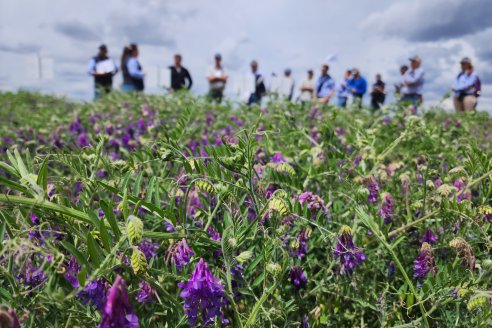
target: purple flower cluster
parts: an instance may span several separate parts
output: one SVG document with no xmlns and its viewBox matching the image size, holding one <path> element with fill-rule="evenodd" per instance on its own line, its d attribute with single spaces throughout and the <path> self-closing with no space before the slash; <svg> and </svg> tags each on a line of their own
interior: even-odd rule
<svg viewBox="0 0 492 328">
<path fill-rule="evenodd" d="M 438 238 L 436 234 L 430 229 L 427 229 L 423 237 L 422 243 L 427 243 L 431 245 L 435 244 L 438 240 Z"/>
<path fill-rule="evenodd" d="M 303 260 L 301 259 L 306 256 L 308 251 L 308 242 L 309 234 L 307 230 L 304 230 L 299 233 L 297 237 L 298 243 L 297 256 L 299 260 Z"/>
<path fill-rule="evenodd" d="M 138 246 L 138 247 L 146 257 L 147 261 L 149 260 L 157 254 L 157 250 L 159 247 L 158 245 L 153 243 L 149 240 L 148 239 L 144 239 Z"/>
<path fill-rule="evenodd" d="M 117 276 L 113 285 L 109 291 L 102 311 L 102 321 L 98 327 L 99 328 L 139 328 L 139 323 L 138 318 L 135 314 L 129 301 L 127 289 L 125 281 L 121 276 Z"/>
<path fill-rule="evenodd" d="M 143 280 L 139 283 L 139 291 L 137 295 L 137 302 L 141 303 L 145 303 L 150 302 L 154 300 L 154 295 L 155 291 L 152 288 L 149 283 Z"/>
<path fill-rule="evenodd" d="M 426 277 L 429 272 L 433 275 L 437 272 L 437 268 L 434 261 L 434 257 L 432 249 L 429 243 L 424 242 L 421 247 L 420 252 L 417 258 L 414 262 L 414 269 L 413 267 L 414 272 L 413 277 L 422 280 Z"/>
<path fill-rule="evenodd" d="M 300 194 L 298 198 L 301 205 L 307 204 L 307 206 L 311 213 L 313 220 L 320 212 L 330 217 L 330 215 L 328 209 L 325 205 L 324 201 L 319 196 L 314 194 L 310 192 L 305 192 L 301 194 Z"/>
<path fill-rule="evenodd" d="M 340 258 L 341 272 L 345 274 L 352 274 L 356 267 L 360 264 L 366 259 L 366 255 L 361 252 L 357 246 L 353 242 L 352 233 L 350 227 L 344 225 L 341 229 L 337 244 L 335 245 L 334 254 L 335 259 Z"/>
<path fill-rule="evenodd" d="M 367 200 L 369 204 L 377 204 L 378 202 L 378 196 L 379 186 L 374 176 L 370 176 L 367 180 L 367 186 L 369 194 Z"/>
<path fill-rule="evenodd" d="M 386 224 L 390 223 L 392 220 L 393 215 L 394 205 L 393 197 L 388 193 L 384 193 L 382 197 L 383 198 L 379 213 L 381 218 L 383 218 L 383 222 Z"/>
<path fill-rule="evenodd" d="M 203 327 L 214 323 L 217 317 L 221 318 L 223 324 L 227 324 L 228 320 L 224 316 L 222 309 L 226 304 L 226 298 L 224 288 L 219 279 L 215 278 L 209 270 L 208 265 L 201 257 L 198 263 L 188 282 L 179 283 L 178 287 L 183 289 L 179 296 L 185 300 L 184 307 L 185 313 L 188 317 L 191 328 L 196 326 L 200 313 Z"/>
<path fill-rule="evenodd" d="M 297 265 L 292 267 L 290 272 L 289 274 L 290 280 L 293 285 L 297 289 L 305 288 L 307 283 L 307 277 L 305 273 L 300 266 L 297 266 Z"/>
<path fill-rule="evenodd" d="M 166 256 L 169 260 L 169 264 L 175 264 L 177 268 L 180 272 L 182 270 L 183 266 L 187 265 L 190 261 L 192 256 L 194 256 L 194 253 L 188 245 L 184 238 L 176 243 L 171 244 L 166 252 Z"/>
</svg>

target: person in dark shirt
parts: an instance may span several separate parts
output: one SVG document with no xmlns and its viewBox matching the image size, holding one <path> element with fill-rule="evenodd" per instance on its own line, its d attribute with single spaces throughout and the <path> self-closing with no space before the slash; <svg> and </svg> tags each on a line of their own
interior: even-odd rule
<svg viewBox="0 0 492 328">
<path fill-rule="evenodd" d="M 103 44 L 99 47 L 99 51 L 97 55 L 92 58 L 89 63 L 88 74 L 94 77 L 95 93 L 95 98 L 97 99 L 101 96 L 101 92 L 106 93 L 110 92 L 112 88 L 113 76 L 118 72 L 118 68 L 112 59 L 108 55 L 108 51 L 107 46 Z"/>
<path fill-rule="evenodd" d="M 170 92 L 179 91 L 177 90 L 187 89 L 187 90 L 191 89 L 192 83 L 192 79 L 190 74 L 188 70 L 181 65 L 182 57 L 179 53 L 174 56 L 174 62 L 175 62 L 174 66 L 170 66 L 171 76 L 171 83 Z"/>
<path fill-rule="evenodd" d="M 384 104 L 386 95 L 385 92 L 385 83 L 383 82 L 380 74 L 376 74 L 376 81 L 373 85 L 371 93 L 371 108 L 375 110 L 376 110 L 380 109 L 382 104 Z"/>
<path fill-rule="evenodd" d="M 258 62 L 255 60 L 253 60 L 250 65 L 251 67 L 251 71 L 253 75 L 254 79 L 254 91 L 250 96 L 248 101 L 248 105 L 256 104 L 260 105 L 262 97 L 266 94 L 266 89 L 263 76 L 258 70 Z"/>
</svg>

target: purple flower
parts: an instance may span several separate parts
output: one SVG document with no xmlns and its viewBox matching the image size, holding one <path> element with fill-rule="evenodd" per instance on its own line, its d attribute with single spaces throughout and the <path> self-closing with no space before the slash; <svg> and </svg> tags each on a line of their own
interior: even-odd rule
<svg viewBox="0 0 492 328">
<path fill-rule="evenodd" d="M 391 222 L 392 220 L 393 213 L 394 207 L 394 202 L 392 196 L 388 193 L 384 193 L 382 197 L 383 198 L 379 213 L 381 218 L 383 218 L 384 223 L 387 224 Z"/>
<path fill-rule="evenodd" d="M 81 133 L 77 136 L 76 145 L 80 148 L 90 147 L 91 145 L 90 140 L 86 133 Z"/>
<path fill-rule="evenodd" d="M 101 279 L 97 279 L 97 280 L 89 282 L 77 296 L 81 301 L 84 305 L 89 303 L 93 305 L 98 309 L 101 310 L 103 307 L 107 286 L 106 282 Z"/>
<path fill-rule="evenodd" d="M 156 256 L 157 252 L 156 252 L 159 247 L 158 245 L 153 243 L 149 240 L 148 239 L 144 239 L 138 246 L 140 250 L 145 256 L 148 262 L 152 257 Z"/>
<path fill-rule="evenodd" d="M 365 254 L 359 251 L 359 248 L 354 244 L 350 227 L 346 226 L 342 226 L 338 240 L 337 244 L 335 246 L 334 255 L 335 259 L 340 258 L 341 272 L 347 274 L 352 274 L 356 267 L 363 262 L 366 258 Z"/>
<path fill-rule="evenodd" d="M 300 194 L 298 198 L 301 205 L 307 204 L 307 206 L 311 213 L 312 217 L 312 218 L 316 218 L 317 214 L 320 212 L 327 215 L 329 217 L 331 216 L 330 215 L 326 206 L 325 205 L 324 201 L 319 196 L 314 194 L 310 192 L 305 192 L 301 194 Z"/>
<path fill-rule="evenodd" d="M 300 261 L 305 255 L 306 257 L 308 250 L 308 242 L 309 234 L 307 230 L 304 230 L 300 232 L 297 237 L 299 246 L 298 245 L 297 256 Z"/>
<path fill-rule="evenodd" d="M 102 320 L 98 328 L 139 328 L 138 318 L 134 312 L 129 301 L 126 284 L 123 278 L 118 275 L 112 287 L 109 291 L 102 311 Z"/>
<path fill-rule="evenodd" d="M 201 314 L 202 324 L 204 326 L 214 323 L 217 317 L 221 318 L 223 324 L 229 323 L 225 318 L 221 308 L 225 306 L 227 302 L 223 285 L 220 283 L 220 279 L 214 277 L 209 270 L 208 265 L 201 257 L 198 263 L 188 282 L 182 282 L 177 285 L 182 289 L 180 297 L 184 299 L 184 310 L 189 320 L 190 326 L 193 327 L 197 324 L 199 314 Z"/>
<path fill-rule="evenodd" d="M 20 323 L 13 309 L 2 305 L 0 308 L 0 327 L 11 328 L 21 328 Z"/>
<path fill-rule="evenodd" d="M 42 271 L 41 267 L 37 267 L 32 264 L 32 259 L 28 259 L 24 265 L 21 272 L 17 277 L 18 280 L 22 282 L 26 286 L 28 286 L 33 288 L 38 286 L 45 282 L 48 278 L 46 274 Z"/>
<path fill-rule="evenodd" d="M 414 273 L 413 277 L 422 280 L 426 277 L 429 272 L 433 275 L 435 275 L 437 268 L 434 262 L 434 256 L 430 244 L 424 242 L 421 247 L 419 255 L 414 262 L 414 268 L 413 266 Z"/>
<path fill-rule="evenodd" d="M 374 176 L 370 176 L 367 180 L 367 186 L 369 193 L 367 200 L 369 204 L 377 204 L 378 202 L 378 196 L 379 186 Z"/>
<path fill-rule="evenodd" d="M 293 266 L 290 271 L 289 275 L 291 283 L 293 284 L 296 289 L 298 289 L 305 288 L 307 283 L 307 277 L 303 270 L 302 270 L 301 266 Z"/>
<path fill-rule="evenodd" d="M 394 275 L 395 271 L 395 263 L 392 261 L 391 261 L 388 267 L 387 279 L 389 279 Z"/>
<path fill-rule="evenodd" d="M 287 162 L 286 160 L 280 152 L 276 152 L 271 158 L 271 162 L 276 163 L 280 163 Z"/>
<path fill-rule="evenodd" d="M 139 291 L 137 297 L 137 302 L 142 303 L 150 302 L 154 299 L 154 295 L 155 291 L 152 288 L 149 283 L 143 280 L 139 283 Z"/>
<path fill-rule="evenodd" d="M 431 245 L 436 243 L 438 241 L 438 237 L 437 236 L 431 229 L 427 229 L 423 237 L 423 242 L 431 244 Z"/>
<path fill-rule="evenodd" d="M 181 271 L 183 267 L 189 263 L 191 259 L 194 255 L 194 252 L 190 248 L 187 243 L 185 239 L 181 239 L 183 240 L 177 242 L 170 245 L 166 253 L 166 256 L 169 260 L 169 264 L 175 264 L 178 270 Z"/>
<path fill-rule="evenodd" d="M 170 223 L 166 221 L 165 223 L 164 221 L 165 230 L 168 232 L 175 232 L 175 227 Z"/>
</svg>

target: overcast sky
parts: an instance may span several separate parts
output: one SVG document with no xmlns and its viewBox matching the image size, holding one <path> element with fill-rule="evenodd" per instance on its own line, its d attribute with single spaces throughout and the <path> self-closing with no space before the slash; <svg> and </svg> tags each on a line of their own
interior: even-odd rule
<svg viewBox="0 0 492 328">
<path fill-rule="evenodd" d="M 148 75 L 146 83 L 149 92 L 159 92 L 158 84 L 159 74 L 161 85 L 169 85 L 166 67 L 172 63 L 172 55 L 177 52 L 183 54 L 185 66 L 190 70 L 195 82 L 193 89 L 196 93 L 205 93 L 207 89 L 205 74 L 216 52 L 222 53 L 224 64 L 232 75 L 230 89 L 248 69 L 248 64 L 253 58 L 259 61 L 261 71 L 268 77 L 289 67 L 299 83 L 308 68 L 318 71 L 326 56 L 336 54 L 338 59 L 331 64 L 330 73 L 336 80 L 340 79 L 345 69 L 358 66 L 371 84 L 376 73 L 381 73 L 389 86 L 398 80 L 398 66 L 408 63 L 408 56 L 419 54 L 423 59 L 423 66 L 426 71 L 425 99 L 427 103 L 439 101 L 450 88 L 453 78 L 459 71 L 459 59 L 464 56 L 471 57 L 483 83 L 483 96 L 480 100 L 480 107 L 492 110 L 492 0 L 344 0 L 282 0 L 200 0 L 87 0 L 81 1 L 59 0 L 0 0 L 0 89 L 15 90 L 21 87 L 66 95 L 75 99 L 91 99 L 93 92 L 93 82 L 86 72 L 88 59 L 95 54 L 100 43 L 107 43 L 112 57 L 118 59 L 124 45 L 130 42 L 138 43 L 141 49 L 140 62 Z M 53 79 L 36 80 L 36 65 L 37 55 L 42 58 L 46 75 L 50 73 L 49 62 L 54 61 Z M 115 87 L 121 83 L 120 73 L 115 82 Z"/>
</svg>

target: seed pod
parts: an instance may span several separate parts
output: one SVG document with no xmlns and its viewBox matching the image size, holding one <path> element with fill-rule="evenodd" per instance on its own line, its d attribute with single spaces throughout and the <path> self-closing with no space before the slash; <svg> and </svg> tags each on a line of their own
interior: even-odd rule
<svg viewBox="0 0 492 328">
<path fill-rule="evenodd" d="M 206 192 L 210 194 L 215 194 L 216 192 L 216 191 L 213 185 L 207 181 L 205 180 L 197 180 L 199 181 L 195 181 L 195 185 L 198 190 Z"/>
<path fill-rule="evenodd" d="M 472 311 L 475 309 L 480 308 L 485 305 L 489 303 L 489 298 L 482 296 L 479 297 L 471 298 L 467 305 L 467 307 L 468 311 Z"/>
<path fill-rule="evenodd" d="M 129 240 L 132 245 L 138 244 L 142 241 L 143 233 L 143 222 L 137 217 L 131 214 L 128 218 L 126 228 Z"/>
<path fill-rule="evenodd" d="M 145 272 L 148 266 L 146 258 L 144 254 L 141 250 L 136 247 L 133 247 L 133 252 L 131 258 L 131 266 L 135 274 L 137 275 L 142 273 Z"/>
<path fill-rule="evenodd" d="M 269 202 L 269 209 L 272 210 L 279 212 L 282 216 L 287 216 L 289 213 L 289 211 L 285 201 L 279 198 L 271 198 Z"/>
</svg>

